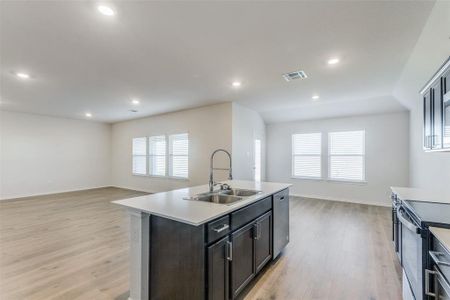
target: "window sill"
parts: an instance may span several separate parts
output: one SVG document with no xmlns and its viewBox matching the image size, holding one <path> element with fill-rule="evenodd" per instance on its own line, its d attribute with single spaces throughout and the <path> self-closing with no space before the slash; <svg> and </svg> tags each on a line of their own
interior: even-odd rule
<svg viewBox="0 0 450 300">
<path fill-rule="evenodd" d="M 363 185 L 367 184 L 369 183 L 365 180 L 360 181 L 358 180 L 354 180 L 336 179 L 331 179 L 329 178 L 325 180 L 329 182 L 344 183 L 350 184 Z"/>
<path fill-rule="evenodd" d="M 132 176 L 145 177 L 151 178 L 154 179 L 170 179 L 180 181 L 189 181 L 189 178 L 180 177 L 170 176 L 164 176 L 154 175 L 138 174 L 132 173 Z"/>
<path fill-rule="evenodd" d="M 291 179 L 307 180 L 322 181 L 325 179 L 323 178 L 314 177 L 298 176 L 291 176 Z"/>
</svg>

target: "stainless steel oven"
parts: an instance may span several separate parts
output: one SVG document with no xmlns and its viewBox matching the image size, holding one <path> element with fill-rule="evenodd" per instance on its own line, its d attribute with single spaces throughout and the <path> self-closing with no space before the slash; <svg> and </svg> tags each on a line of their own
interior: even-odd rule
<svg viewBox="0 0 450 300">
<path fill-rule="evenodd" d="M 407 280 L 403 280 L 403 285 L 409 285 L 404 287 L 403 290 L 407 289 L 411 290 L 416 300 L 421 300 L 423 295 L 422 282 L 423 277 L 422 274 L 422 244 L 421 227 L 409 214 L 402 205 L 397 207 L 397 216 L 400 226 L 399 228 L 401 233 L 400 245 L 401 261 L 404 272 Z"/>
</svg>

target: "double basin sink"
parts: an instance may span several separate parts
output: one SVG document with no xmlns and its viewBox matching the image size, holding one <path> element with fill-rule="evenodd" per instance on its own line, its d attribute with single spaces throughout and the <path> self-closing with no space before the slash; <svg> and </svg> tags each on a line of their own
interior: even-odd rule
<svg viewBox="0 0 450 300">
<path fill-rule="evenodd" d="M 227 190 L 221 190 L 213 192 L 204 193 L 196 195 L 190 198 L 186 198 L 186 200 L 190 200 L 208 202 L 229 205 L 238 201 L 242 200 L 246 197 L 249 197 L 257 194 L 262 191 L 251 190 L 247 189 L 237 189 L 232 188 Z"/>
</svg>

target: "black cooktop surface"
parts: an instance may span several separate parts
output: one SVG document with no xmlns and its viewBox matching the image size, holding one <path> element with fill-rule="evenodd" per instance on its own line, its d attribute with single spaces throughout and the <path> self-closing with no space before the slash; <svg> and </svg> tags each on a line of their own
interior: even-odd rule
<svg viewBox="0 0 450 300">
<path fill-rule="evenodd" d="M 419 220 L 424 223 L 436 223 L 450 225 L 450 203 L 441 203 L 427 202 L 419 201 L 405 200 L 406 204 L 412 209 L 412 211 Z"/>
</svg>

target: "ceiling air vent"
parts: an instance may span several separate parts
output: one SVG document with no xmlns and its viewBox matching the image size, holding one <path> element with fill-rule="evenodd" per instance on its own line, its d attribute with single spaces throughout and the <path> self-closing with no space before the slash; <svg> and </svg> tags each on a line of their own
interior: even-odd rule
<svg viewBox="0 0 450 300">
<path fill-rule="evenodd" d="M 306 79 L 307 77 L 306 73 L 303 71 L 296 71 L 294 72 L 286 73 L 282 75 L 285 80 L 287 81 L 291 81 L 297 79 Z"/>
</svg>

